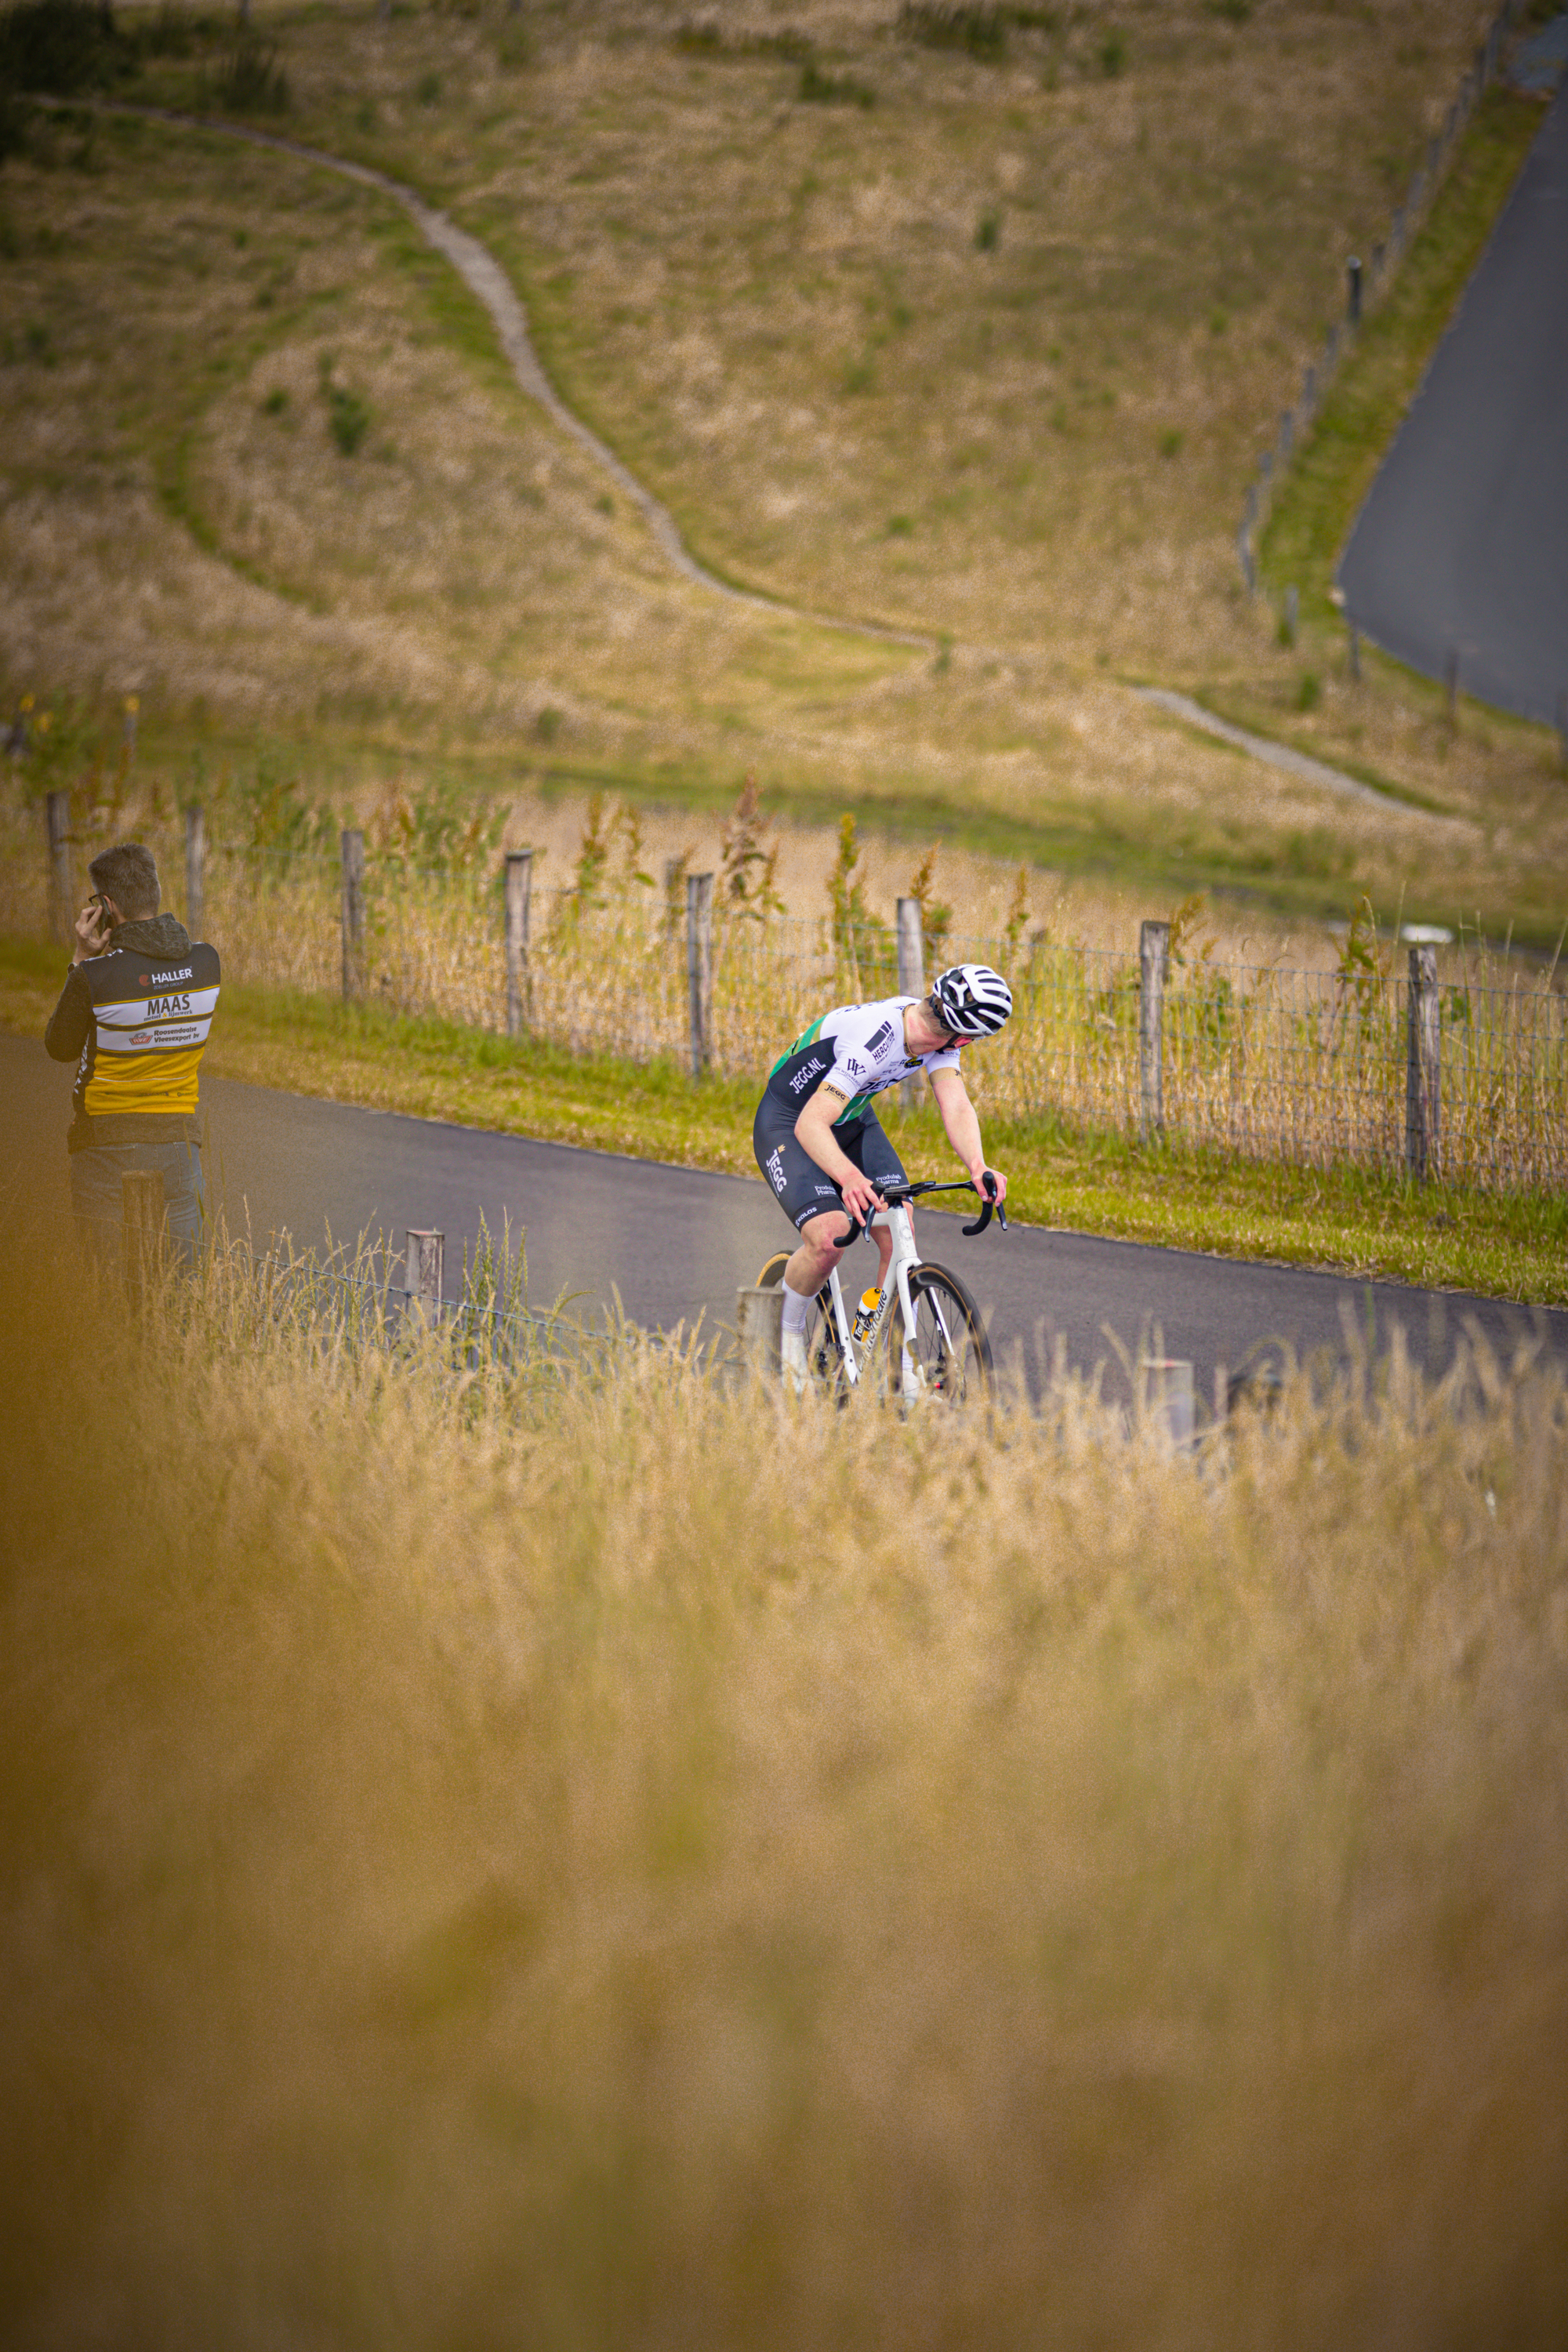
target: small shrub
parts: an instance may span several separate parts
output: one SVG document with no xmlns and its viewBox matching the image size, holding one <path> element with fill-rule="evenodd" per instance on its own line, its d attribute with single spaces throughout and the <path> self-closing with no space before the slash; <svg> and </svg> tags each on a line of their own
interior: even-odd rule
<svg viewBox="0 0 1568 2352">
<path fill-rule="evenodd" d="M 800 102 L 807 103 L 855 105 L 868 111 L 875 104 L 875 91 L 847 76 L 835 77 L 823 73 L 813 61 L 808 60 L 803 68 L 797 93 Z"/>
<path fill-rule="evenodd" d="M 377 120 L 375 107 L 370 100 L 366 99 L 362 100 L 356 110 L 354 120 L 356 129 L 363 133 L 369 133 L 375 128 Z"/>
<path fill-rule="evenodd" d="M 1160 457 L 1167 460 L 1174 460 L 1180 454 L 1184 445 L 1184 436 L 1181 430 L 1173 428 L 1162 432 L 1159 441 Z"/>
<path fill-rule="evenodd" d="M 356 454 L 373 421 L 370 407 L 356 393 L 332 381 L 332 360 L 331 354 L 323 354 L 319 362 L 319 378 L 321 395 L 326 407 L 329 431 L 340 452 L 347 457 Z"/>
<path fill-rule="evenodd" d="M 1116 27 L 1109 29 L 1098 50 L 1098 60 L 1106 78 L 1116 78 L 1124 70 L 1128 60 L 1128 50 L 1125 37 Z"/>
<path fill-rule="evenodd" d="M 999 247 L 1001 233 L 1001 215 L 998 210 L 991 209 L 982 215 L 975 231 L 974 243 L 976 249 L 984 252 L 995 251 Z"/>
<path fill-rule="evenodd" d="M 710 56 L 721 54 L 724 47 L 723 36 L 718 26 L 710 20 L 696 24 L 687 23 L 679 27 L 673 37 L 672 45 L 679 54 Z"/>
<path fill-rule="evenodd" d="M 65 97 L 113 79 L 124 58 L 107 0 L 19 0 L 0 17 L 0 92 L 37 92 Z"/>
<path fill-rule="evenodd" d="M 1243 25 L 1249 21 L 1253 13 L 1254 0 L 1210 0 L 1210 13 L 1234 26 Z"/>
<path fill-rule="evenodd" d="M 177 0 L 163 0 L 155 15 L 138 28 L 134 37 L 137 51 L 143 56 L 182 58 L 191 56 L 195 46 L 196 29 L 189 10 Z"/>
<path fill-rule="evenodd" d="M 1303 672 L 1300 680 L 1295 699 L 1297 709 L 1304 713 L 1319 707 L 1321 698 L 1321 682 L 1319 674 L 1310 670 Z"/>
<path fill-rule="evenodd" d="M 288 110 L 290 101 L 287 77 L 278 65 L 275 47 L 244 36 L 223 63 L 210 85 L 212 100 L 221 110 L 237 113 L 263 113 L 280 114 Z"/>
<path fill-rule="evenodd" d="M 416 85 L 415 94 L 417 103 L 426 107 L 435 106 L 439 100 L 443 90 L 440 76 L 431 69 L 423 75 Z"/>
<path fill-rule="evenodd" d="M 261 413 L 268 416 L 276 417 L 284 414 L 289 405 L 289 394 L 286 389 L 278 386 L 269 393 L 260 405 Z"/>
<path fill-rule="evenodd" d="M 950 4 L 950 0 L 906 0 L 898 20 L 898 29 L 905 37 L 934 49 L 962 52 L 982 62 L 997 63 L 1005 56 L 1007 41 L 1006 15 L 999 6 L 980 5 Z"/>
<path fill-rule="evenodd" d="M 903 514 L 896 514 L 889 518 L 887 526 L 888 536 L 891 538 L 912 538 L 914 526 L 911 518 Z"/>
<path fill-rule="evenodd" d="M 52 365 L 55 356 L 49 330 L 45 324 L 34 322 L 24 331 L 23 342 L 26 357 L 37 364 Z"/>
<path fill-rule="evenodd" d="M 546 744 L 553 743 L 559 734 L 564 716 L 560 710 L 547 705 L 540 709 L 534 722 L 534 730 L 538 738 Z"/>
<path fill-rule="evenodd" d="M 874 364 L 868 355 L 847 362 L 842 381 L 842 388 L 847 394 L 857 395 L 872 390 L 875 379 Z"/>
<path fill-rule="evenodd" d="M 371 424 L 371 414 L 367 406 L 358 395 L 344 388 L 333 385 L 328 392 L 329 426 L 339 450 L 345 456 L 353 456 L 358 449 Z"/>
</svg>

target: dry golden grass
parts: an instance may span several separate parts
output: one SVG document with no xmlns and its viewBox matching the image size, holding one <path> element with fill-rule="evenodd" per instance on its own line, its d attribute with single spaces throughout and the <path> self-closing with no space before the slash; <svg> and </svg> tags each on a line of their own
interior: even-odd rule
<svg viewBox="0 0 1568 2352">
<path fill-rule="evenodd" d="M 1350 719 L 1332 679 L 1308 725 L 1446 803 L 1458 821 L 1345 802 L 1245 761 L 1138 705 L 1116 673 L 1225 677 L 1285 727 L 1301 668 L 1237 600 L 1229 535 L 1251 458 L 1330 308 L 1343 245 L 1374 230 L 1485 10 L 1462 0 L 1331 12 L 1266 4 L 1244 26 L 1172 0 L 1117 11 L 1129 58 L 1115 79 L 1096 64 L 1107 12 L 1079 11 L 1062 36 L 1019 31 L 1001 68 L 895 38 L 887 12 L 805 5 L 790 17 L 830 65 L 876 84 L 874 110 L 796 103 L 799 68 L 776 57 L 682 50 L 679 11 L 607 2 L 511 23 L 498 12 L 369 21 L 343 9 L 275 15 L 300 137 L 374 160 L 431 191 L 489 243 L 523 291 L 556 379 L 676 511 L 704 558 L 801 604 L 896 617 L 961 640 L 937 659 L 725 604 L 672 577 L 624 500 L 510 383 L 479 310 L 391 205 L 281 156 L 159 126 L 100 125 L 86 171 L 8 164 L 0 284 L 17 327 L 0 373 L 2 663 L 14 686 L 142 692 L 146 743 L 297 760 L 310 778 L 482 754 L 488 784 L 559 761 L 685 787 L 732 784 L 747 768 L 805 807 L 843 802 L 1020 826 L 1048 866 L 1260 884 L 1320 907 L 1352 883 L 1442 919 L 1472 908 L 1552 925 L 1562 845 L 1542 738 L 1477 720 L 1454 745 L 1385 679 Z M 333 447 L 317 373 L 323 354 L 372 417 L 353 457 Z M 201 58 L 156 66 L 141 94 L 190 103 Z M 726 11 L 729 50 L 784 20 Z M 994 251 L 973 241 L 988 206 L 1002 215 Z"/>
<path fill-rule="evenodd" d="M 732 1394 L 689 1359 L 626 1342 L 554 1381 L 455 1380 L 432 1350 L 352 1342 L 319 1315 L 269 1313 L 237 1261 L 139 1337 L 26 1232 L 5 1274 L 4 1620 L 5 2300 L 14 2344 L 781 2347 L 1557 2345 L 1568 2310 L 1568 2172 L 1560 2091 L 1567 2042 L 1568 1423 L 1561 1379 L 1476 1363 L 1428 1395 L 1394 1361 L 1315 1393 L 1307 1381 L 1194 1465 L 1058 1386 L 1042 1420 L 942 1429 Z"/>
</svg>

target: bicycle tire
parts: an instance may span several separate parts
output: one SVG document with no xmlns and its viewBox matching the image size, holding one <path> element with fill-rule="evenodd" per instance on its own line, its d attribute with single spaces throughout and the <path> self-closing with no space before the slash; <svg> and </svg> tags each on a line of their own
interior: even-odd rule
<svg viewBox="0 0 1568 2352">
<path fill-rule="evenodd" d="M 914 1360 L 921 1392 L 954 1408 L 989 1399 L 994 1384 L 993 1357 L 983 1317 L 963 1282 L 944 1267 L 921 1261 L 909 1271 L 910 1304 L 915 1313 Z M 904 1332 L 902 1316 L 894 1312 L 888 1318 L 889 1381 L 894 1395 L 905 1394 L 902 1360 Z"/>
</svg>

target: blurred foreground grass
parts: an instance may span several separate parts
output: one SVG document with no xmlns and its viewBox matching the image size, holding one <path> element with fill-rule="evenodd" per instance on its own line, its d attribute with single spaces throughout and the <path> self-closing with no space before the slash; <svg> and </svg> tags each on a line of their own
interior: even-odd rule
<svg viewBox="0 0 1568 2352">
<path fill-rule="evenodd" d="M 1058 1386 L 1039 1421 L 933 1424 L 732 1393 L 698 1363 L 631 1339 L 510 1382 L 269 1299 L 237 1257 L 137 1333 L 11 1216 L 3 1280 L 4 2042 L 2 2299 L 16 2345 L 522 2347 L 1559 2345 L 1568 2314 L 1568 1449 L 1561 1376 L 1471 1360 L 1429 1394 L 1394 1360 L 1315 1392 L 1305 1380 L 1194 1464 Z"/>
</svg>

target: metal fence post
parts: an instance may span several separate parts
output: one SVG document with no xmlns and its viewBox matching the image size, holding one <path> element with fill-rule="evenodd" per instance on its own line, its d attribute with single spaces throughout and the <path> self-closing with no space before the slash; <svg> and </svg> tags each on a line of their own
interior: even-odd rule
<svg viewBox="0 0 1568 2352">
<path fill-rule="evenodd" d="M 1352 330 L 1360 325 L 1363 311 L 1363 266 L 1359 257 L 1351 257 L 1347 263 L 1347 323 Z"/>
<path fill-rule="evenodd" d="M 1440 1003 L 1437 986 L 1436 948 L 1417 945 L 1409 950 L 1405 1142 L 1406 1172 L 1418 1183 L 1440 1170 Z"/>
<path fill-rule="evenodd" d="M 342 984 L 344 1002 L 353 1001 L 362 992 L 363 974 L 364 881 L 364 835 L 358 829 L 344 829 L 341 836 L 342 880 Z"/>
<path fill-rule="evenodd" d="M 712 910 L 713 876 L 711 872 L 687 877 L 687 950 L 691 1075 L 699 1078 L 711 1060 L 712 952 Z"/>
<path fill-rule="evenodd" d="M 505 863 L 505 948 L 507 994 L 507 1035 L 516 1037 L 522 1034 L 531 1014 L 529 957 L 532 849 L 507 853 Z"/>
<path fill-rule="evenodd" d="M 438 1321 L 443 1291 L 444 1258 L 444 1233 L 434 1230 L 406 1229 L 407 1250 L 405 1281 L 410 1318 L 416 1314 L 432 1327 Z"/>
<path fill-rule="evenodd" d="M 186 929 L 194 940 L 200 937 L 204 922 L 205 836 L 204 810 L 200 803 L 192 803 L 184 811 L 184 850 Z"/>
<path fill-rule="evenodd" d="M 897 936 L 898 991 L 900 995 L 922 999 L 926 992 L 922 910 L 920 899 L 904 896 L 897 900 Z M 913 1111 L 921 1097 L 921 1080 L 916 1076 L 901 1080 L 900 1087 L 900 1109 Z"/>
<path fill-rule="evenodd" d="M 163 1173 L 153 1171 L 132 1171 L 122 1173 L 122 1265 L 128 1306 L 133 1315 L 139 1313 L 155 1286 L 161 1264 L 166 1210 Z"/>
<path fill-rule="evenodd" d="M 49 884 L 50 929 L 53 941 L 63 946 L 71 941 L 73 927 L 68 792 L 58 791 L 47 794 L 46 809 L 48 850 L 50 865 Z"/>
<path fill-rule="evenodd" d="M 1141 1100 L 1140 1136 L 1144 1143 L 1163 1135 L 1163 1010 L 1164 988 L 1168 971 L 1170 923 L 1147 920 L 1141 925 L 1140 942 L 1141 996 L 1139 1030 Z"/>
</svg>

